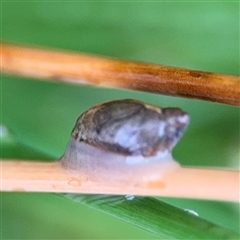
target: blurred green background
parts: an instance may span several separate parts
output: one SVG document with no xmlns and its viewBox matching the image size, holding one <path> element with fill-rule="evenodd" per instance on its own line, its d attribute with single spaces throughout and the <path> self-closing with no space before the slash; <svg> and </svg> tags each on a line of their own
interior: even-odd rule
<svg viewBox="0 0 240 240">
<path fill-rule="evenodd" d="M 2 3 L 2 23 L 1 28 L 3 41 L 27 45 L 68 50 L 94 54 L 122 59 L 146 62 L 239 76 L 239 2 L 127 2 L 60 2 L 56 1 L 10 2 L 6 1 Z M 22 78 L 3 75 L 1 81 L 1 123 L 8 131 L 2 138 L 1 157 L 33 159 L 43 159 L 58 158 L 63 154 L 76 119 L 83 111 L 96 104 L 113 99 L 126 98 L 135 98 L 161 107 L 174 106 L 180 107 L 190 114 L 191 122 L 185 135 L 174 151 L 174 156 L 182 165 L 239 168 L 239 109 L 235 107 L 201 101 L 170 97 L 138 92 L 97 88 L 31 81 Z M 2 239 L 36 239 L 129 238 L 138 238 L 152 239 L 156 236 L 114 218 L 75 203 L 53 194 L 3 193 L 1 197 L 1 229 Z M 201 217 L 233 230 L 239 231 L 239 204 L 205 201 L 169 199 L 161 199 L 179 207 L 195 210 Z"/>
</svg>

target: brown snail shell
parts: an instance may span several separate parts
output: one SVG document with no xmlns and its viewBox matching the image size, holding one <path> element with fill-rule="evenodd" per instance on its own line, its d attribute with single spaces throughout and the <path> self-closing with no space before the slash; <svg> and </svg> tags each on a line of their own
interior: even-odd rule
<svg viewBox="0 0 240 240">
<path fill-rule="evenodd" d="M 171 158 L 171 151 L 181 137 L 189 121 L 188 115 L 178 108 L 161 108 L 149 105 L 139 101 L 130 99 L 125 99 L 121 100 L 117 100 L 104 103 L 91 108 L 82 114 L 78 119 L 73 130 L 69 146 L 61 160 L 63 166 L 68 169 L 77 171 L 93 180 L 118 180 L 134 178 L 151 179 L 161 175 L 160 173 L 171 167 L 179 165 Z M 162 167 L 160 171 L 159 162 Z M 162 164 L 165 165 L 163 170 Z"/>
</svg>

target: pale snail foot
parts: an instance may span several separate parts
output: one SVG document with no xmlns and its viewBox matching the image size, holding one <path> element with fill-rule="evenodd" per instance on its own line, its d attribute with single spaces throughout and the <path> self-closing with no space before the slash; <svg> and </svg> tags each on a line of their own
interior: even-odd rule
<svg viewBox="0 0 240 240">
<path fill-rule="evenodd" d="M 64 168 L 68 169 L 73 174 L 89 181 L 96 182 L 104 182 L 113 184 L 120 183 L 135 185 L 142 184 L 160 179 L 167 172 L 174 170 L 180 166 L 177 162 L 173 160 L 171 154 L 163 153 L 165 154 L 160 153 L 157 155 L 152 157 L 132 156 L 126 156 L 104 151 L 88 144 L 76 142 L 75 140 L 71 140 L 65 155 L 61 158 L 61 162 Z"/>
<path fill-rule="evenodd" d="M 189 121 L 189 116 L 180 109 L 176 108 L 160 108 L 143 103 L 139 101 L 127 99 L 104 103 L 91 108 L 79 117 L 73 130 L 70 142 L 64 156 L 60 159 L 63 167 L 80 176 L 90 181 L 104 182 L 108 184 L 119 183 L 138 185 L 161 179 L 162 175 L 181 166 L 173 159 L 171 153 L 172 149 L 180 139 Z"/>
</svg>

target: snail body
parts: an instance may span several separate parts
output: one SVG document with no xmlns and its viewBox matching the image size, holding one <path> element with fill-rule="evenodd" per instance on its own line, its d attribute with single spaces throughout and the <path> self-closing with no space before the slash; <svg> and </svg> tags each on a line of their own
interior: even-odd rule
<svg viewBox="0 0 240 240">
<path fill-rule="evenodd" d="M 82 114 L 78 119 L 72 132 L 70 142 L 64 155 L 61 160 L 63 166 L 68 169 L 79 173 L 92 180 L 99 181 L 115 181 L 113 180 L 137 182 L 142 180 L 147 181 L 157 178 L 164 172 L 180 165 L 172 159 L 171 151 L 181 137 L 189 121 L 188 115 L 178 108 L 161 108 L 149 105 L 136 100 L 124 99 L 104 103 L 91 108 Z"/>
</svg>

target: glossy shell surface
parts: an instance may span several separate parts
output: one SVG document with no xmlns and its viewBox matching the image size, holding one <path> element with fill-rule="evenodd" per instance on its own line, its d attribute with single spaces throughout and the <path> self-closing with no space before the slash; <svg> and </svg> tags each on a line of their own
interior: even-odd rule
<svg viewBox="0 0 240 240">
<path fill-rule="evenodd" d="M 128 156 L 132 155 L 136 156 L 138 155 L 147 157 L 156 155 L 160 151 L 170 151 L 178 141 L 182 135 L 188 123 L 189 119 L 188 115 L 178 108 L 166 108 L 162 109 L 136 100 L 126 99 L 108 102 L 98 105 L 90 109 L 81 115 L 77 121 L 72 133 L 72 136 L 76 141 L 85 143 L 102 149 L 108 151 Z"/>
</svg>

